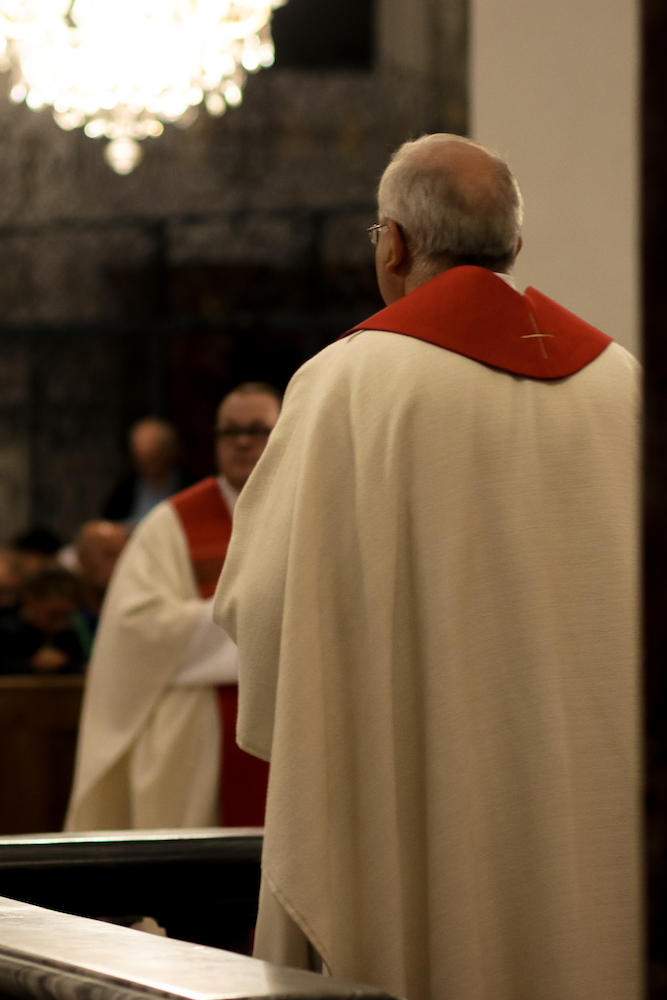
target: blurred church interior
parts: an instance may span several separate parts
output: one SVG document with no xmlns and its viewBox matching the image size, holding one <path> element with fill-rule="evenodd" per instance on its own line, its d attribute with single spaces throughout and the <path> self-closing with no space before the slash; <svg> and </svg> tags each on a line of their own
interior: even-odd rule
<svg viewBox="0 0 667 1000">
<path fill-rule="evenodd" d="M 365 230 L 376 221 L 376 185 L 392 151 L 407 139 L 438 130 L 470 136 L 498 149 L 516 171 L 526 201 L 526 231 L 517 277 L 520 288 L 533 283 L 640 355 L 640 258 L 639 5 L 632 0 L 494 3 L 490 0 L 290 0 L 273 13 L 274 65 L 249 75 L 240 104 L 218 117 L 204 109 L 143 142 L 143 160 L 127 176 L 113 172 L 101 154 L 106 140 L 59 128 L 48 107 L 37 111 L 8 99 L 9 75 L 0 75 L 0 541 L 8 551 L 71 552 L 81 525 L 102 517 L 114 487 L 132 470 L 127 436 L 136 422 L 148 417 L 168 421 L 179 435 L 181 465 L 191 482 L 214 473 L 212 429 L 219 400 L 238 383 L 259 379 L 283 390 L 300 364 L 382 306 L 375 280 L 374 255 Z M 172 936 L 247 951 L 256 906 L 260 837 L 236 841 L 203 833 L 186 845 L 172 838 L 106 844 L 106 867 L 95 875 L 94 888 L 72 873 L 92 863 L 85 842 L 76 855 L 57 845 L 36 861 L 14 842 L 0 840 L 0 894 L 89 915 L 146 915 L 146 896 Z M 0 676 L 0 837 L 61 831 L 70 789 L 84 674 L 74 672 L 50 677 Z M 208 879 L 225 877 L 227 909 L 205 911 L 189 897 Z M 172 909 L 163 888 L 166 878 L 181 903 Z"/>
<path fill-rule="evenodd" d="M 375 188 L 389 153 L 407 137 L 431 131 L 467 131 L 468 15 L 465 0 L 418 4 L 350 0 L 325 6 L 314 0 L 290 0 L 273 15 L 275 65 L 248 76 L 242 104 L 215 118 L 203 106 L 187 128 L 168 124 L 160 137 L 143 141 L 144 159 L 127 177 L 113 173 L 101 154 L 106 140 L 59 128 L 48 107 L 38 112 L 1 96 L 0 298 L 0 544 L 5 545 L 37 529 L 70 546 L 82 524 L 103 515 L 114 486 L 129 472 L 128 431 L 142 417 L 168 419 L 180 436 L 182 462 L 190 482 L 214 472 L 212 429 L 217 404 L 228 390 L 247 379 L 262 379 L 283 390 L 294 371 L 308 358 L 381 305 L 366 228 L 375 221 Z M 23 768 L 0 769 L 0 833 L 60 829 L 69 792 L 81 677 L 41 679 L 28 712 L 24 694 L 6 690 L 0 700 L 0 757 L 25 761 Z"/>
</svg>

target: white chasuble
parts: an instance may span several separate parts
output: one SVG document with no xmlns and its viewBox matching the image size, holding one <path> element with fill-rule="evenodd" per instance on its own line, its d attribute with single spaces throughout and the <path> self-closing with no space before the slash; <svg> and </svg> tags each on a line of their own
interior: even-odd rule
<svg viewBox="0 0 667 1000">
<path fill-rule="evenodd" d="M 65 827 L 71 831 L 138 828 L 215 826 L 219 824 L 220 726 L 214 684 L 236 681 L 236 651 L 232 642 L 211 620 L 211 602 L 200 598 L 187 543 L 181 523 L 171 503 L 157 506 L 136 528 L 116 568 L 105 602 L 86 681 L 73 789 Z"/>
<path fill-rule="evenodd" d="M 637 575 L 639 368 L 634 358 L 613 343 L 571 377 L 546 379 L 517 376 L 408 336 L 368 329 L 335 343 L 307 362 L 290 383 L 279 422 L 237 505 L 232 539 L 216 596 L 214 616 L 240 646 L 239 744 L 271 762 L 256 956 L 285 963 L 305 964 L 309 939 L 333 975 L 372 984 L 411 1000 L 639 1000 L 640 926 Z"/>
</svg>

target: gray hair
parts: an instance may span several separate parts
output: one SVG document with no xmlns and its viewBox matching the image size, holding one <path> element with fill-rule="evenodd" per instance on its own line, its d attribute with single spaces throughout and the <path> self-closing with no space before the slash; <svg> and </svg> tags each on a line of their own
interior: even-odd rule
<svg viewBox="0 0 667 1000">
<path fill-rule="evenodd" d="M 408 244 L 417 259 L 428 265 L 438 264 L 442 258 L 501 270 L 510 266 L 516 254 L 523 218 L 523 201 L 518 184 L 508 165 L 497 153 L 460 136 L 438 133 L 405 143 L 394 153 L 381 179 L 378 193 L 379 219 L 391 218 L 402 227 Z M 425 157 L 414 154 L 451 142 L 466 143 L 485 151 L 496 164 L 495 184 L 476 189 L 462 181 L 461 177 L 441 164 L 434 166 L 425 161 Z"/>
</svg>

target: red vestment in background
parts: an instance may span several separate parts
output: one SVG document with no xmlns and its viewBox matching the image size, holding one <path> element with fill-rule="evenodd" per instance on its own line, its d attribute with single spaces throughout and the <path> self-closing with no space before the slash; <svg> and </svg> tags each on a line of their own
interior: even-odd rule
<svg viewBox="0 0 667 1000">
<path fill-rule="evenodd" d="M 225 685 L 217 688 L 221 733 L 222 762 L 220 776 L 220 821 L 222 826 L 263 826 L 267 791 L 269 764 L 246 753 L 236 744 L 236 728 L 238 697 L 238 685 Z M 170 501 L 178 515 L 186 537 L 200 596 L 205 599 L 213 596 L 223 565 L 232 531 L 232 520 L 215 477 L 209 477 L 173 497 Z"/>
</svg>

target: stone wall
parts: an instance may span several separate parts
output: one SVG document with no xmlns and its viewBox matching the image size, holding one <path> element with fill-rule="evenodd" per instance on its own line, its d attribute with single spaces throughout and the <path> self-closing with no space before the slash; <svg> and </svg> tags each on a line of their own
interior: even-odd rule
<svg viewBox="0 0 667 1000">
<path fill-rule="evenodd" d="M 272 69 L 249 78 L 242 106 L 216 119 L 202 111 L 187 130 L 168 125 L 162 137 L 144 141 L 144 161 L 129 177 L 116 176 L 103 161 L 103 142 L 57 128 L 48 110 L 36 113 L 0 100 L 0 542 L 28 524 L 41 523 L 68 538 L 83 519 L 96 515 L 105 494 L 123 469 L 125 436 L 130 421 L 150 412 L 171 416 L 182 430 L 192 470 L 205 475 L 211 463 L 210 426 L 216 399 L 240 378 L 263 377 L 282 385 L 305 358 L 380 305 L 374 283 L 372 250 L 364 229 L 374 221 L 374 191 L 390 152 L 404 139 L 436 128 L 465 131 L 465 0 L 420 1 L 383 0 L 379 13 L 377 66 L 370 72 Z M 422 44 L 433 38 L 433 11 L 437 17 L 440 60 L 413 49 L 402 59 L 399 14 L 412 26 L 416 9 L 422 9 Z"/>
</svg>

